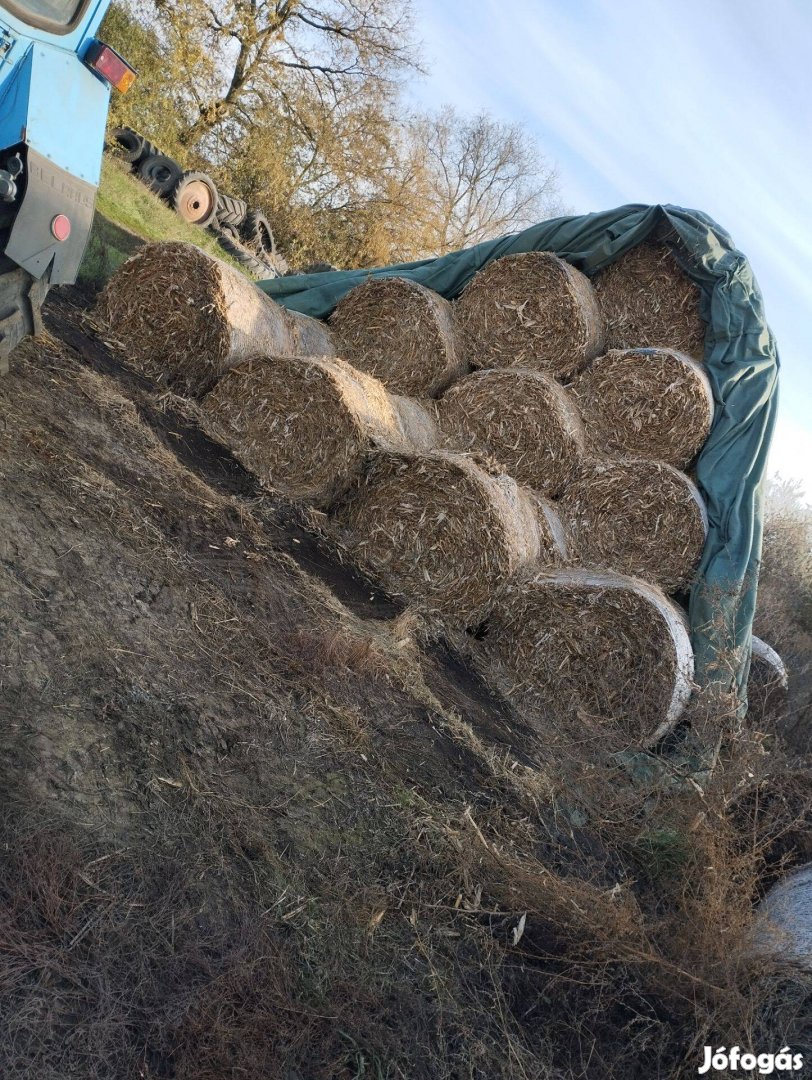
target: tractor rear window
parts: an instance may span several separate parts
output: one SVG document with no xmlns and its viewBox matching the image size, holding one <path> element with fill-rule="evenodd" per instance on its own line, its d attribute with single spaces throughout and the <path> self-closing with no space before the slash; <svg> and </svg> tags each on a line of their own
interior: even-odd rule
<svg viewBox="0 0 812 1080">
<path fill-rule="evenodd" d="M 57 33 L 65 32 L 75 26 L 81 13 L 87 5 L 88 0 L 0 0 L 3 6 L 20 18 L 37 27 Z"/>
</svg>

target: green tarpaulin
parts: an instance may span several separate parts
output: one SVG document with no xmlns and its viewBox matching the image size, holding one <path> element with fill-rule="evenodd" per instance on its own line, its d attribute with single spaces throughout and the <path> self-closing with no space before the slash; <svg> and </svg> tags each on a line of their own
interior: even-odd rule
<svg viewBox="0 0 812 1080">
<path fill-rule="evenodd" d="M 767 457 L 776 416 L 779 361 L 775 342 L 766 322 L 761 294 L 748 262 L 725 231 L 703 213 L 672 206 L 630 205 L 606 212 L 551 220 L 511 235 L 438 258 L 371 270 L 341 271 L 260 281 L 260 287 L 284 307 L 325 319 L 346 292 L 371 276 L 405 276 L 453 300 L 477 271 L 493 258 L 533 250 L 553 251 L 591 277 L 656 230 L 680 238 L 675 251 L 683 267 L 701 289 L 703 317 L 707 324 L 704 359 L 716 401 L 713 429 L 697 461 L 697 481 L 708 506 L 709 532 L 696 584 L 691 591 L 689 611 L 699 685 L 724 691 L 736 684 L 742 696 L 746 682 L 761 549 L 763 491 Z"/>
</svg>

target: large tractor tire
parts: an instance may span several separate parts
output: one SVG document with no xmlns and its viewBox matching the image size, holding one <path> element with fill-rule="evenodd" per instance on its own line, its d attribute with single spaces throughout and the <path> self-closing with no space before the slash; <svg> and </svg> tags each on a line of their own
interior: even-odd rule
<svg viewBox="0 0 812 1080">
<path fill-rule="evenodd" d="M 260 210 L 253 209 L 248 211 L 241 226 L 240 233 L 245 245 L 261 257 L 271 259 L 275 252 L 275 243 L 270 224 L 264 214 Z"/>
<path fill-rule="evenodd" d="M 210 225 L 215 220 L 218 204 L 218 194 L 216 186 L 209 176 L 202 172 L 187 171 L 181 176 L 172 193 L 171 200 L 175 210 L 186 222 L 203 227 Z"/>
<path fill-rule="evenodd" d="M 213 228 L 221 248 L 258 278 L 265 278 L 276 276 L 274 271 L 256 255 L 241 243 L 231 228 Z"/>
<path fill-rule="evenodd" d="M 111 136 L 116 148 L 117 156 L 134 166 L 144 157 L 145 138 L 132 129 L 124 126 L 111 130 Z"/>
<path fill-rule="evenodd" d="M 139 177 L 152 192 L 163 197 L 168 197 L 175 187 L 183 174 L 181 167 L 171 158 L 162 154 L 156 154 L 145 158 L 139 163 L 137 171 Z"/>
<path fill-rule="evenodd" d="M 7 374 L 9 369 L 9 357 L 14 348 L 26 338 L 42 332 L 41 308 L 49 288 L 48 273 L 41 279 L 36 279 L 6 256 L 0 256 L 0 375 Z"/>
<path fill-rule="evenodd" d="M 218 197 L 218 202 L 216 216 L 218 223 L 222 226 L 231 226 L 236 227 L 240 226 L 245 219 L 247 212 L 247 204 L 242 200 L 233 197 L 220 194 Z"/>
</svg>

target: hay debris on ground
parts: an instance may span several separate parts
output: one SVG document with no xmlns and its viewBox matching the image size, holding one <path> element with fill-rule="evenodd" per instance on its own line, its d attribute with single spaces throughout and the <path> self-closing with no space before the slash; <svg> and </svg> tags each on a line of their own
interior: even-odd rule
<svg viewBox="0 0 812 1080">
<path fill-rule="evenodd" d="M 677 349 L 700 362 L 704 358 L 705 324 L 700 316 L 700 290 L 682 270 L 670 248 L 663 241 L 643 241 L 595 276 L 593 282 L 606 327 L 606 346 L 610 349 L 637 348 L 647 346 Z"/>
<path fill-rule="evenodd" d="M 381 454 L 375 457 L 363 482 L 340 510 L 339 519 L 352 536 L 350 547 L 358 561 L 391 591 L 405 596 L 458 628 L 475 625 L 485 616 L 494 590 L 522 568 L 537 563 L 555 564 L 564 558 L 556 531 L 550 523 L 554 510 L 547 506 L 550 517 L 540 512 L 540 503 L 505 475 L 491 475 L 466 456 L 442 452 L 426 455 Z"/>
<path fill-rule="evenodd" d="M 482 368 L 519 366 L 561 377 L 569 377 L 602 351 L 604 339 L 602 318 L 592 286 L 585 276 L 560 258 L 548 252 L 528 252 L 493 260 L 474 276 L 454 306 L 465 358 L 473 367 Z"/>
<path fill-rule="evenodd" d="M 550 376 L 522 369 L 502 369 L 476 372 L 467 376 L 450 388 L 437 404 L 440 427 L 450 444 L 459 450 L 482 453 L 497 461 L 519 482 L 552 497 L 556 496 L 574 476 L 584 454 L 585 436 L 578 409 L 566 391 Z"/>
<path fill-rule="evenodd" d="M 99 313 L 142 371 L 180 393 L 197 397 L 206 392 L 223 372 L 255 355 L 334 355 L 329 329 L 319 321 L 281 308 L 238 271 L 187 243 L 164 242 L 146 245 L 116 272 L 99 298 Z"/>
<path fill-rule="evenodd" d="M 343 360 L 329 357 L 320 358 L 260 357 L 230 370 L 202 402 L 203 425 L 209 434 L 228 447 L 245 467 L 289 498 L 327 508 L 356 479 L 371 449 L 430 450 L 437 444 L 438 432 L 433 419 L 417 402 L 387 393 L 381 382 L 357 370 Z"/>
<path fill-rule="evenodd" d="M 747 687 L 748 702 L 747 721 L 751 724 L 773 724 L 779 719 L 787 704 L 789 678 L 787 670 L 779 654 L 759 637 L 752 635 L 751 661 Z"/>
<path fill-rule="evenodd" d="M 617 456 L 628 455 L 660 460 L 679 468 L 686 467 L 703 445 L 710 431 L 714 413 L 713 395 L 709 381 L 703 369 L 689 357 L 671 349 L 643 349 L 613 350 L 595 360 L 568 388 L 579 404 L 589 443 L 595 452 Z"/>
<path fill-rule="evenodd" d="M 415 282 L 402 278 L 371 278 L 350 291 L 338 304 L 330 319 L 330 326 L 336 337 L 338 351 L 357 367 L 381 379 L 390 390 L 407 395 L 434 397 L 467 371 L 457 341 L 451 305 L 436 293 Z"/>
<path fill-rule="evenodd" d="M 580 569 L 561 569 L 510 582 L 499 597 L 489 620 L 485 648 L 508 670 L 506 692 L 532 707 L 528 715 L 538 714 L 556 722 L 563 715 L 578 724 L 583 738 L 595 733 L 609 748 L 617 737 L 621 744 L 651 745 L 673 728 L 690 698 L 693 675 L 693 655 L 684 616 L 656 587 L 635 578 Z"/>
<path fill-rule="evenodd" d="M 705 543 L 708 525 L 704 503 L 697 489 L 687 476 L 667 464 L 635 458 L 595 460 L 584 466 L 579 477 L 562 495 L 560 505 L 572 543 L 573 557 L 585 566 L 634 575 L 655 583 L 670 593 L 686 588 L 691 583 Z"/>
</svg>

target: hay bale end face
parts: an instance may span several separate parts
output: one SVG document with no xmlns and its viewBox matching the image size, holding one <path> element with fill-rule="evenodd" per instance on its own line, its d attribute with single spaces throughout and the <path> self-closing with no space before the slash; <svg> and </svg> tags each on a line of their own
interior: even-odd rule
<svg viewBox="0 0 812 1080">
<path fill-rule="evenodd" d="M 682 270 L 671 250 L 664 242 L 643 241 L 596 275 L 593 282 L 606 328 L 606 345 L 608 349 L 633 349 L 647 346 L 676 349 L 701 362 L 704 356 L 705 324 L 700 316 L 700 290 Z"/>
<path fill-rule="evenodd" d="M 357 479 L 371 450 L 381 446 L 402 450 L 431 450 L 439 436 L 433 418 L 415 402 L 388 394 L 381 383 L 337 358 L 281 358 L 254 358 L 228 372 L 202 402 L 203 423 L 207 433 L 230 448 L 241 464 L 290 499 L 327 507 Z"/>
<path fill-rule="evenodd" d="M 713 422 L 714 406 L 712 390 L 704 370 L 687 356 L 673 349 L 613 350 L 595 360 L 568 388 L 578 402 L 590 446 L 598 453 L 616 456 L 637 456 L 663 461 L 678 468 L 686 467 L 705 442 Z"/>
<path fill-rule="evenodd" d="M 693 673 L 693 655 L 684 616 L 657 588 L 637 579 L 579 569 L 564 569 L 513 582 L 502 592 L 490 618 L 485 647 L 507 670 L 506 692 L 538 715 L 556 722 L 562 713 L 587 735 L 590 727 L 610 748 L 614 739 L 621 745 L 652 745 L 675 726 L 691 696 Z"/>
<path fill-rule="evenodd" d="M 498 461 L 518 482 L 554 498 L 573 477 L 584 455 L 585 436 L 578 409 L 568 394 L 554 379 L 541 373 L 519 369 L 477 371 L 467 376 L 450 388 L 437 404 L 440 427 L 451 446 L 460 451 L 474 451 Z"/>
<path fill-rule="evenodd" d="M 225 371 L 255 355 L 331 355 L 335 352 L 326 326 L 319 321 L 282 309 L 236 269 L 186 243 L 169 242 L 146 245 L 117 271 L 99 298 L 99 311 L 113 333 L 123 344 L 142 371 L 178 392 L 195 397 L 202 396 Z"/>
<path fill-rule="evenodd" d="M 747 721 L 752 724 L 773 724 L 779 719 L 787 704 L 789 685 L 789 678 L 787 670 L 779 654 L 763 640 L 754 635 L 752 639 L 750 671 L 747 686 L 748 702 Z"/>
<path fill-rule="evenodd" d="M 655 583 L 669 593 L 686 588 L 692 581 L 707 535 L 707 514 L 699 492 L 687 476 L 667 464 L 635 458 L 596 460 L 583 467 L 580 475 L 561 496 L 560 507 L 572 542 L 573 557 L 585 566 L 635 576 Z"/>
<path fill-rule="evenodd" d="M 330 326 L 337 340 L 339 352 L 360 369 L 381 379 L 388 388 L 399 394 L 434 397 L 468 370 L 457 344 L 451 305 L 436 293 L 415 282 L 402 278 L 389 277 L 370 279 L 352 290 L 340 301 L 330 318 Z"/>
<path fill-rule="evenodd" d="M 428 455 L 383 454 L 375 457 L 363 481 L 340 510 L 339 519 L 351 536 L 351 547 L 357 560 L 389 590 L 405 596 L 452 626 L 465 627 L 479 623 L 489 608 L 493 592 L 515 573 L 537 562 L 555 564 L 565 557 L 550 519 L 540 512 L 540 504 L 506 475 L 492 476 L 464 455 L 441 452 Z"/>
<path fill-rule="evenodd" d="M 475 368 L 523 367 L 561 377 L 569 377 L 602 351 L 604 340 L 602 318 L 592 286 L 586 277 L 563 260 L 549 252 L 529 252 L 496 259 L 486 265 L 469 283 L 455 304 L 455 313 L 466 360 Z"/>
</svg>

